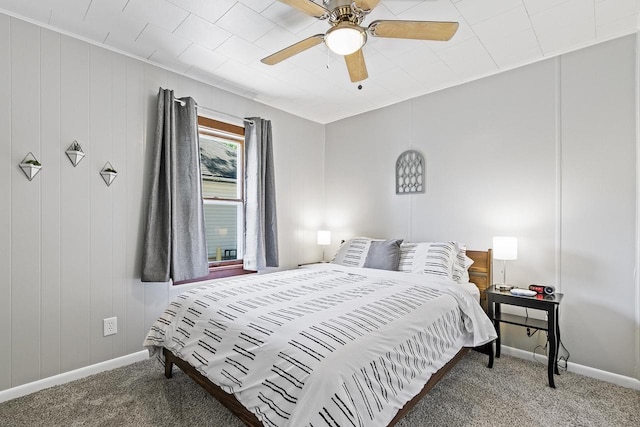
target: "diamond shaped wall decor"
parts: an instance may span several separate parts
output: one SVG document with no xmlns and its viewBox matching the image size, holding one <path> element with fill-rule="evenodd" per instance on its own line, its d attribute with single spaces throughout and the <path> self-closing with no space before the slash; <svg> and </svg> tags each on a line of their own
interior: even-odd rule
<svg viewBox="0 0 640 427">
<path fill-rule="evenodd" d="M 107 186 L 110 186 L 113 182 L 117 176 L 117 172 L 113 167 L 110 162 L 107 162 L 104 166 L 100 172 L 100 174 L 102 177 Z"/>
<path fill-rule="evenodd" d="M 41 163 L 39 162 L 31 152 L 29 152 L 19 165 L 22 170 L 25 174 L 29 181 L 33 180 L 33 179 L 40 171 L 42 167 Z"/>
<path fill-rule="evenodd" d="M 81 146 L 78 142 L 74 140 L 73 142 L 65 152 L 74 167 L 76 167 L 80 161 L 84 158 L 85 154 Z"/>
</svg>

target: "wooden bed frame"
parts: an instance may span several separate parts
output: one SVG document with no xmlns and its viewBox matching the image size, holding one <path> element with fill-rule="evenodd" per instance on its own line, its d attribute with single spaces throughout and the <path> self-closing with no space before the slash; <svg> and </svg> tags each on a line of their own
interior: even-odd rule
<svg viewBox="0 0 640 427">
<path fill-rule="evenodd" d="M 254 414 L 247 410 L 232 394 L 228 394 L 212 382 L 187 362 L 174 355 L 170 350 L 163 348 L 163 354 L 165 358 L 165 378 L 171 378 L 173 365 L 177 366 L 237 417 L 246 425 L 250 427 L 264 427 Z M 469 269 L 470 281 L 479 288 L 481 295 L 481 303 L 486 312 L 486 301 L 485 290 L 492 284 L 492 253 L 490 248 L 488 251 L 466 251 L 467 255 L 475 262 Z M 464 346 L 448 363 L 432 375 L 421 391 L 401 408 L 388 426 L 392 427 L 410 411 L 464 356 L 470 349 Z M 493 367 L 493 360 L 494 356 L 492 342 L 476 350 L 478 350 L 489 355 L 489 368 Z"/>
</svg>

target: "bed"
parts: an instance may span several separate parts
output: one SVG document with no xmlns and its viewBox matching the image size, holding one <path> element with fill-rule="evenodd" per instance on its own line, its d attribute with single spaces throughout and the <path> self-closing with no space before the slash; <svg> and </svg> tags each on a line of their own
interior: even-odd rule
<svg viewBox="0 0 640 427">
<path fill-rule="evenodd" d="M 491 343 L 495 337 L 495 330 L 479 304 L 491 279 L 491 255 L 490 251 L 465 251 L 474 264 L 468 269 L 469 281 L 477 287 L 476 296 L 447 279 L 429 278 L 420 275 L 332 264 L 317 264 L 293 270 L 213 282 L 187 291 L 174 299 L 149 331 L 143 345 L 165 365 L 165 377 L 170 378 L 175 364 L 249 426 L 313 426 L 324 425 L 393 426 L 472 348 L 486 348 L 492 365 Z"/>
</svg>

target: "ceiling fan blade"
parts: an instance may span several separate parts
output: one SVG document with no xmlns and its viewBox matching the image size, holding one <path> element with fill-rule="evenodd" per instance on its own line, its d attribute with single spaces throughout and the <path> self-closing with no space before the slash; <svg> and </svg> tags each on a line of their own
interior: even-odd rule
<svg viewBox="0 0 640 427">
<path fill-rule="evenodd" d="M 456 32 L 459 26 L 458 22 L 417 21 L 409 21 L 379 20 L 371 23 L 368 28 L 368 32 L 373 36 L 379 37 L 392 38 L 446 41 L 450 40 Z"/>
<path fill-rule="evenodd" d="M 344 56 L 348 71 L 352 82 L 358 82 L 367 79 L 368 75 L 363 53 L 361 48 L 359 50 L 352 54 Z"/>
<path fill-rule="evenodd" d="M 261 62 L 268 65 L 274 65 L 293 56 L 302 52 L 323 42 L 324 38 L 324 34 L 317 34 L 287 47 L 269 56 L 262 59 Z"/>
<path fill-rule="evenodd" d="M 280 0 L 280 1 L 309 15 L 315 17 L 319 19 L 326 19 L 329 15 L 329 11 L 325 8 L 314 2 L 310 0 Z"/>
<path fill-rule="evenodd" d="M 379 4 L 380 0 L 356 0 L 353 2 L 358 9 L 365 11 L 370 11 L 376 7 Z"/>
</svg>

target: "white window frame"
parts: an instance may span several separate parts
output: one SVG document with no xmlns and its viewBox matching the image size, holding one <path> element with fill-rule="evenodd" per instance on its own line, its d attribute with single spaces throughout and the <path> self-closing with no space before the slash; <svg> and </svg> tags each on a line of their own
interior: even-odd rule
<svg viewBox="0 0 640 427">
<path fill-rule="evenodd" d="M 244 127 L 229 123 L 209 117 L 198 115 L 198 131 L 200 135 L 205 135 L 224 142 L 230 142 L 239 144 L 237 167 L 238 198 L 234 199 L 215 197 L 203 197 L 203 204 L 208 205 L 230 205 L 237 206 L 237 228 L 236 232 L 237 240 L 237 253 L 236 260 L 226 261 L 209 260 L 210 272 L 221 266 L 231 264 L 241 264 L 244 256 L 244 205 L 244 164 L 245 160 L 244 149 Z"/>
</svg>

